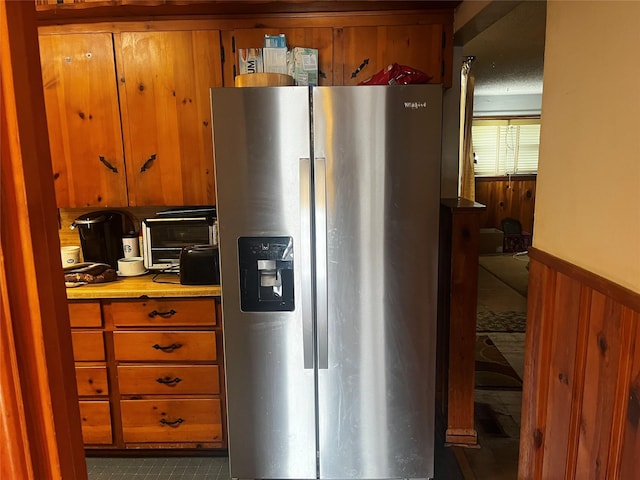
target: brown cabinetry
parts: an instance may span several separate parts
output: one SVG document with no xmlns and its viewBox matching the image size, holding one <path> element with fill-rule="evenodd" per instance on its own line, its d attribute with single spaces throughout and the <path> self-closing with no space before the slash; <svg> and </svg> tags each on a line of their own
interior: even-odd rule
<svg viewBox="0 0 640 480">
<path fill-rule="evenodd" d="M 220 31 L 206 27 L 203 21 L 187 22 L 114 24 L 109 31 L 97 31 L 104 27 L 74 26 L 74 33 L 62 33 L 62 27 L 40 29 L 40 44 L 43 81 L 57 202 L 59 207 L 94 207 L 215 204 L 212 136 L 210 122 L 209 87 L 222 85 L 222 68 L 220 52 Z"/>
<path fill-rule="evenodd" d="M 121 404 L 124 441 L 128 444 L 133 443 L 166 442 L 188 442 L 209 443 L 222 441 L 222 421 L 220 400 L 211 398 L 203 399 L 159 399 L 122 400 Z"/>
<path fill-rule="evenodd" d="M 264 35 L 272 35 L 285 34 L 288 48 L 297 47 L 314 48 L 318 50 L 318 85 L 333 85 L 333 29 L 329 27 L 310 27 L 292 28 L 266 27 L 264 28 L 253 28 L 237 29 L 223 32 L 223 37 L 230 40 L 226 43 L 230 45 L 233 58 L 228 61 L 233 64 L 233 68 L 225 69 L 225 85 L 234 85 L 234 75 L 239 73 L 237 63 L 238 48 L 254 48 L 263 47 Z"/>
<path fill-rule="evenodd" d="M 432 24 L 428 25 L 387 25 L 346 27 L 342 29 L 343 43 L 343 68 L 341 84 L 346 85 L 355 85 L 371 76 L 393 63 L 410 66 L 422 71 L 431 77 L 430 83 L 443 83 L 445 75 L 445 56 L 446 40 L 443 24 Z"/>
<path fill-rule="evenodd" d="M 265 33 L 271 35 L 282 33 L 286 35 L 288 47 L 306 47 L 318 49 L 319 85 L 355 85 L 393 63 L 408 65 L 427 73 L 431 78 L 430 83 L 439 83 L 451 86 L 452 28 L 449 17 L 443 14 L 429 15 L 424 13 L 412 16 L 378 15 L 344 17 L 335 15 L 331 20 L 307 18 L 305 27 L 289 27 L 291 21 L 280 20 L 283 25 L 254 28 L 237 28 L 233 30 L 223 30 L 222 35 L 225 51 L 230 51 L 233 58 L 226 61 L 232 62 L 233 68 L 225 68 L 225 85 L 232 86 L 237 67 L 237 49 L 242 48 L 261 47 Z"/>
<path fill-rule="evenodd" d="M 127 206 L 126 177 L 120 119 L 112 38 L 110 33 L 95 33 L 47 35 L 40 35 L 40 50 L 49 139 L 57 204 L 63 207 L 107 206 Z"/>
<path fill-rule="evenodd" d="M 72 328 L 72 343 L 75 362 L 76 379 L 78 392 L 83 440 L 86 445 L 103 446 L 113 444 L 113 435 L 109 397 L 111 393 L 109 387 L 104 338 L 104 331 L 101 313 L 100 302 L 96 301 L 70 303 L 69 308 L 70 324 Z"/>
<path fill-rule="evenodd" d="M 92 400 L 90 401 L 80 400 L 79 405 L 83 438 L 84 443 L 88 445 L 98 445 L 102 446 L 112 443 L 112 429 L 110 404 L 108 400 Z"/>
<path fill-rule="evenodd" d="M 128 299 L 71 301 L 69 305 L 83 433 L 85 447 L 124 449 L 134 448 L 225 448 L 224 423 L 225 414 L 224 383 L 224 369 L 222 359 L 222 332 L 219 320 L 219 302 L 213 297 L 198 298 Z"/>
</svg>

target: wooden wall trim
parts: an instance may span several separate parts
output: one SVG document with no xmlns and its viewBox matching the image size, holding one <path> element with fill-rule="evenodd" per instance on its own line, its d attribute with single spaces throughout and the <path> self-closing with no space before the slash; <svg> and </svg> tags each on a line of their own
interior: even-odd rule
<svg viewBox="0 0 640 480">
<path fill-rule="evenodd" d="M 81 434 L 69 323 L 58 239 L 54 193 L 39 58 L 35 11 L 31 3 L 0 0 L 0 42 L 1 108 L 0 127 L 2 146 L 2 167 L 0 171 L 0 245 L 7 283 L 2 298 L 3 321 L 10 321 L 11 329 L 2 329 L 3 344 L 12 349 L 17 368 L 12 370 L 15 379 L 19 377 L 20 385 L 2 392 L 3 399 L 24 409 L 23 418 L 16 418 L 27 438 L 14 438 L 11 431 L 1 430 L 0 443 L 4 446 L 20 441 L 24 447 L 28 443 L 29 454 L 8 459 L 12 467 L 20 468 L 20 476 L 5 475 L 1 478 L 82 480 L 87 478 Z"/>
<path fill-rule="evenodd" d="M 533 247 L 530 251 L 529 287 L 519 467 L 518 479 L 634 478 L 640 468 L 640 333 L 639 295 L 592 273 Z"/>
<path fill-rule="evenodd" d="M 596 290 L 620 303 L 625 305 L 640 313 L 640 294 L 589 271 L 534 247 L 529 247 L 529 254 L 530 258 L 534 259 L 561 273 L 574 278 L 592 289 Z"/>
<path fill-rule="evenodd" d="M 72 23 L 62 23 L 58 20 L 49 22 L 43 21 L 39 23 L 39 33 L 72 33 L 138 31 L 184 29 L 210 29 L 229 30 L 257 28 L 284 28 L 309 27 L 342 28 L 352 26 L 396 25 L 413 24 L 427 25 L 432 24 L 452 24 L 453 12 L 415 10 L 417 11 L 371 12 L 343 12 L 329 15 L 315 13 L 291 15 L 260 15 L 249 13 L 238 15 L 206 16 L 201 15 L 154 17 L 135 16 L 119 18 L 97 18 L 79 19 Z"/>
<path fill-rule="evenodd" d="M 3 251 L 0 243 L 0 295 L 1 299 L 0 322 L 0 403 L 2 414 L 0 418 L 0 438 L 2 442 L 0 449 L 0 478 L 15 479 L 29 479 L 33 478 L 32 460 L 30 451 L 23 405 L 21 401 L 22 395 L 20 384 L 20 373 L 18 369 L 15 346 L 13 339 L 13 331 L 7 286 L 7 279 Z M 5 145 L 5 140 L 4 134 L 0 139 L 1 145 Z M 5 119 L 4 111 L 0 119 Z M 3 103 L 0 108 L 4 107 Z"/>
<path fill-rule="evenodd" d="M 39 21 L 75 21 L 94 18 L 117 18 L 142 16 L 153 17 L 165 16 L 210 15 L 266 14 L 289 15 L 321 14 L 326 16 L 359 11 L 363 12 L 374 11 L 386 12 L 415 10 L 424 12 L 453 11 L 459 2 L 435 1 L 330 1 L 273 1 L 267 2 L 245 1 L 185 1 L 180 4 L 166 4 L 162 2 L 149 2 L 145 5 L 139 0 L 124 0 L 119 4 L 115 1 L 43 5 L 38 5 L 37 17 Z"/>
</svg>

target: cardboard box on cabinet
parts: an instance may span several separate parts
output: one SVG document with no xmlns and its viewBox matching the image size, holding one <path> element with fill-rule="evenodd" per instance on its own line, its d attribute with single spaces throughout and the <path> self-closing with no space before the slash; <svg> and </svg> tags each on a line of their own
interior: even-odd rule
<svg viewBox="0 0 640 480">
<path fill-rule="evenodd" d="M 295 85 L 310 85 L 314 86 L 318 85 L 318 49 L 295 47 L 290 50 L 288 57 L 288 72 L 294 79 Z"/>
<path fill-rule="evenodd" d="M 238 56 L 239 74 L 261 73 L 264 72 L 262 49 L 260 48 L 240 48 L 238 51 Z"/>
<path fill-rule="evenodd" d="M 276 73 L 287 74 L 287 47 L 283 48 L 263 48 L 263 58 L 264 72 L 269 73 Z"/>
</svg>

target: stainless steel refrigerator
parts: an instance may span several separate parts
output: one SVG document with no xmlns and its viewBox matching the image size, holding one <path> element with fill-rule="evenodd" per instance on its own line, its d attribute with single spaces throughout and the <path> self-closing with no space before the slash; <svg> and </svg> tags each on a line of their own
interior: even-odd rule
<svg viewBox="0 0 640 480">
<path fill-rule="evenodd" d="M 433 477 L 436 299 L 441 140 L 442 88 L 436 85 L 404 86 L 215 88 L 211 90 L 219 233 L 230 468 L 231 478 L 306 479 L 377 479 Z"/>
</svg>

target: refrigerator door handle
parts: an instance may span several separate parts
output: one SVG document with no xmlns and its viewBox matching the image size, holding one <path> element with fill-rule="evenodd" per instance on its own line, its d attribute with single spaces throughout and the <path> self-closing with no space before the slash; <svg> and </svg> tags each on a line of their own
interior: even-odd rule
<svg viewBox="0 0 640 480">
<path fill-rule="evenodd" d="M 327 213 L 326 190 L 326 158 L 316 158 L 314 166 L 314 176 L 315 200 L 314 204 L 315 224 L 316 272 L 316 298 L 318 357 L 318 369 L 328 369 L 328 288 L 327 265 Z"/>
<path fill-rule="evenodd" d="M 300 182 L 301 246 L 301 262 L 302 268 L 300 268 L 302 289 L 301 293 L 303 334 L 303 360 L 305 369 L 314 369 L 313 314 L 312 300 L 311 243 L 311 181 L 310 158 L 300 158 L 299 170 Z"/>
</svg>

